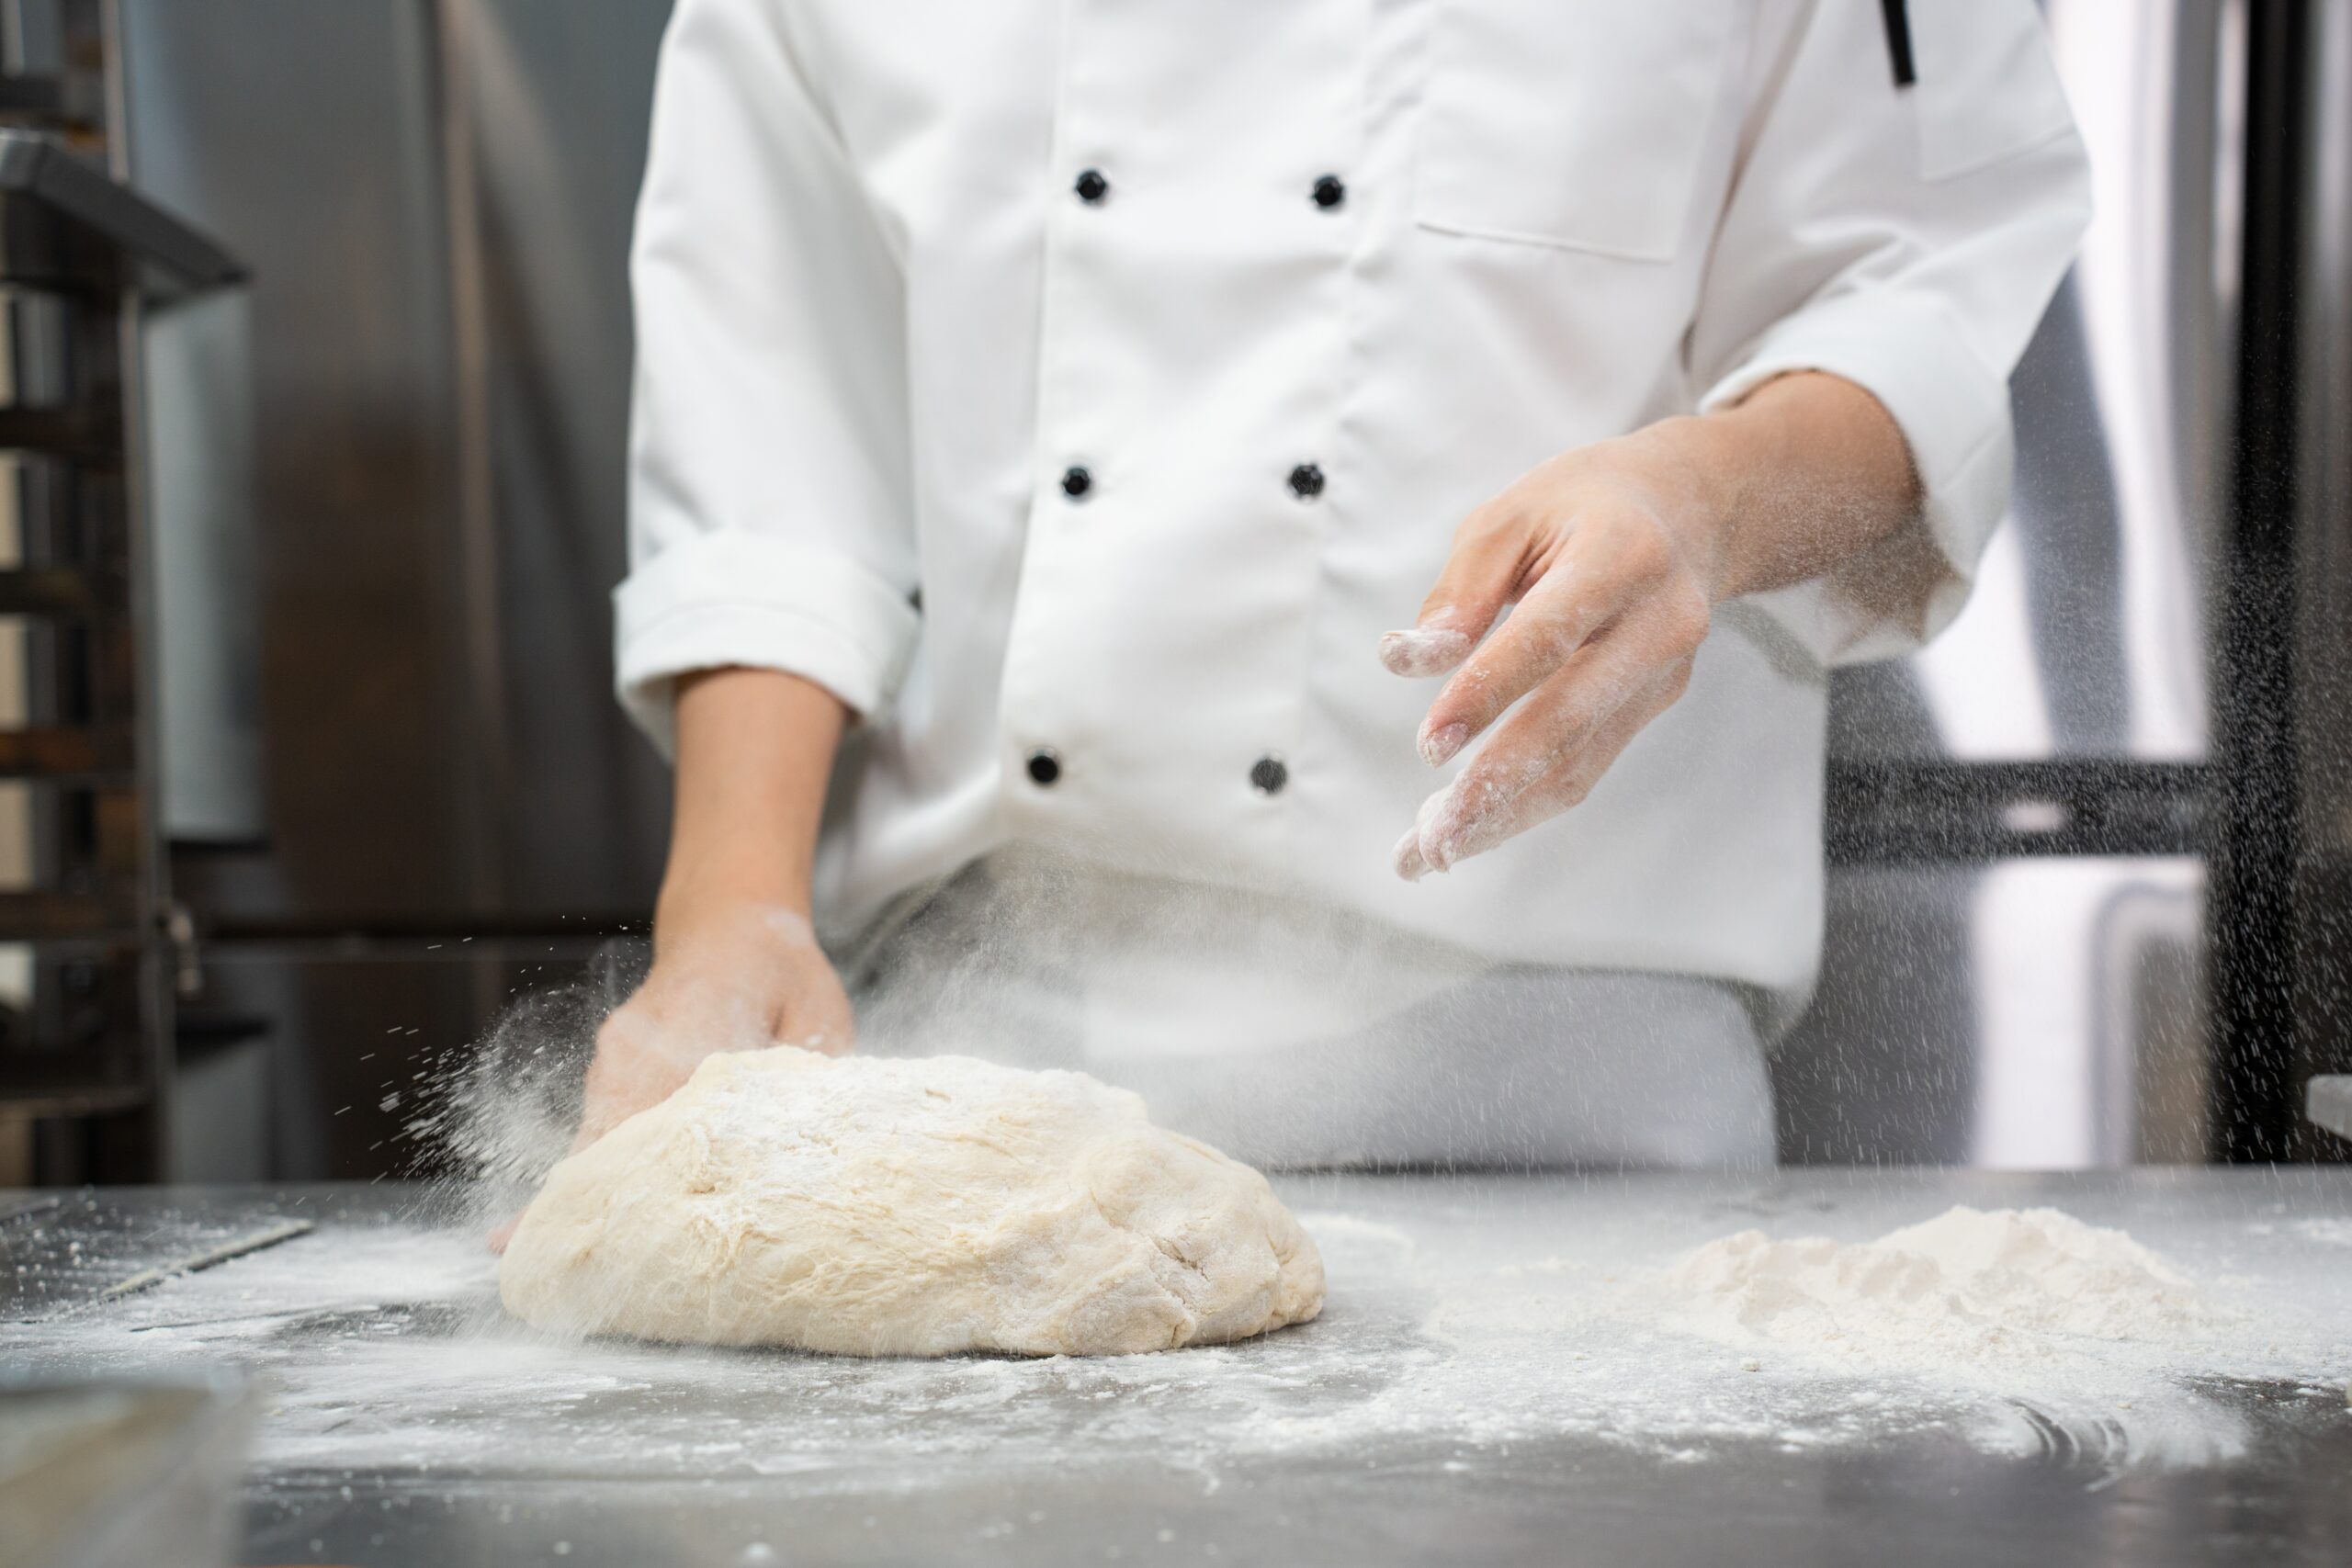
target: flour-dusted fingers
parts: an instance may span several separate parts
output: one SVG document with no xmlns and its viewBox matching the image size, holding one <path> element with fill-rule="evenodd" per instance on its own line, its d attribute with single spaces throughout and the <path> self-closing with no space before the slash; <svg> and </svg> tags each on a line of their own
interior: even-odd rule
<svg viewBox="0 0 2352 1568">
<path fill-rule="evenodd" d="M 1407 677 L 1433 677 L 1458 667 L 1519 592 L 1538 564 L 1528 557 L 1530 536 L 1510 491 L 1472 513 L 1457 528 L 1448 559 L 1411 628 L 1384 634 L 1378 642 L 1381 660 L 1391 672 Z"/>
<path fill-rule="evenodd" d="M 599 1031 L 584 1082 L 581 1122 L 571 1152 L 588 1146 L 638 1111 L 661 1100 L 684 1080 L 681 1070 L 667 1070 L 659 1045 L 662 1032 L 651 1003 L 641 995 L 609 1016 Z"/>
<path fill-rule="evenodd" d="M 1495 814 L 1464 837 L 1452 856 L 1454 862 L 1483 852 L 1581 804 L 1639 733 L 1682 695 L 1689 686 L 1692 662 L 1688 657 L 1668 669 L 1611 714 L 1569 757 L 1518 796 L 1506 812 Z"/>
<path fill-rule="evenodd" d="M 845 1055 L 854 1044 L 854 1021 L 848 998 L 803 913 L 766 902 L 713 899 L 670 916 L 657 942 L 656 963 L 643 986 L 600 1028 L 586 1078 L 577 1150 L 679 1089 L 709 1055 L 787 1044 L 826 1055 Z"/>
<path fill-rule="evenodd" d="M 775 1042 L 832 1055 L 845 1055 L 854 1047 L 854 1016 L 847 997 L 839 986 L 817 984 L 813 980 L 798 988 L 789 1001 L 780 1026 L 775 1032 Z"/>
<path fill-rule="evenodd" d="M 770 1043 L 775 1032 L 760 1016 L 757 1003 L 709 984 L 697 985 L 663 971 L 606 1020 L 599 1031 L 583 1087 L 582 1120 L 571 1152 L 591 1145 L 627 1119 L 669 1097 L 688 1079 L 702 1058 L 717 1051 L 753 1049 Z"/>
<path fill-rule="evenodd" d="M 1442 690 L 1424 719 L 1417 744 L 1425 761 L 1441 766 L 1480 735 L 1519 700 L 1547 681 L 1606 626 L 1657 621 L 1694 648 L 1707 627 L 1706 596 L 1679 573 L 1677 549 L 1662 524 L 1645 511 L 1619 502 L 1595 504 L 1576 519 L 1556 558 L 1525 592 L 1510 616 Z"/>
<path fill-rule="evenodd" d="M 1397 876 L 1408 882 L 1418 882 L 1430 872 L 1430 867 L 1420 852 L 1418 828 L 1407 830 L 1392 851 L 1392 865 Z"/>
<path fill-rule="evenodd" d="M 1688 685 L 1692 661 L 1687 657 L 1658 672 L 1589 729 L 1573 747 L 1553 755 L 1550 767 L 1542 767 L 1523 753 L 1499 773 L 1480 777 L 1468 769 L 1452 785 L 1428 798 L 1419 813 L 1410 857 L 1400 844 L 1396 860 L 1399 874 L 1415 881 L 1430 870 L 1444 871 L 1580 804 L 1642 728 L 1679 698 Z M 1408 872 L 1408 858 L 1419 869 Z"/>
<path fill-rule="evenodd" d="M 1425 804 L 1415 824 L 1421 858 L 1431 870 L 1445 871 L 1461 853 L 1460 846 L 1487 821 L 1510 815 L 1517 798 L 1580 750 L 1618 709 L 1655 677 L 1665 660 L 1654 651 L 1656 639 L 1645 637 L 1631 625 L 1610 631 L 1577 649 L 1480 747 L 1449 786 Z"/>
<path fill-rule="evenodd" d="M 1409 678 L 1435 677 L 1456 668 L 1476 645 L 1476 637 L 1457 626 L 1455 607 L 1447 603 L 1430 613 L 1426 621 L 1411 628 L 1386 632 L 1379 638 L 1378 652 L 1385 666 L 1394 674 Z"/>
<path fill-rule="evenodd" d="M 1446 798 L 1446 792 L 1441 791 L 1424 800 L 1412 827 L 1408 829 L 1392 851 L 1392 865 L 1397 875 L 1408 882 L 1417 882 L 1434 869 L 1421 851 L 1421 835 L 1432 814 Z"/>
</svg>

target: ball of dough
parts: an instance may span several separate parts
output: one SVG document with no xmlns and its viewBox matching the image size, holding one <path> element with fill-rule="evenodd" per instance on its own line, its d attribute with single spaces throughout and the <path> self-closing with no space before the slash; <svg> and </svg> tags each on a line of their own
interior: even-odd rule
<svg viewBox="0 0 2352 1568">
<path fill-rule="evenodd" d="M 837 1058 L 784 1047 L 707 1057 L 681 1090 L 556 1166 L 514 1231 L 499 1272 L 507 1310 L 545 1330 L 732 1345 L 771 1345 L 852 1355 L 1119 1354 L 1239 1339 L 1316 1316 L 1325 1293 L 1319 1253 L 1259 1173 L 1203 1145 L 1150 1124 L 1141 1099 L 1074 1072 L 1028 1072 L 954 1055 L 916 1059 Z"/>
</svg>

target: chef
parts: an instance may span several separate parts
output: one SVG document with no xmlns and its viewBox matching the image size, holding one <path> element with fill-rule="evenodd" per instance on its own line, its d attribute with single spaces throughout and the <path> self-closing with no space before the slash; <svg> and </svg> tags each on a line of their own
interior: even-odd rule
<svg viewBox="0 0 2352 1568">
<path fill-rule="evenodd" d="M 598 1038 L 582 1137 L 660 1100 L 708 1052 L 771 1043 L 975 1053 L 1083 1068 L 1144 1089 L 1160 1120 L 1261 1162 L 1756 1167 L 1773 1156 L 1765 1050 L 1807 998 L 1821 951 L 1826 671 L 1917 647 L 1954 615 L 2006 500 L 2012 449 L 2006 382 L 2087 220 L 2086 160 L 2029 0 L 1194 0 L 820 5 L 817 0 L 680 0 L 663 48 L 632 263 L 637 317 L 629 575 L 616 594 L 620 699 L 676 764 L 675 818 L 650 978 Z"/>
</svg>

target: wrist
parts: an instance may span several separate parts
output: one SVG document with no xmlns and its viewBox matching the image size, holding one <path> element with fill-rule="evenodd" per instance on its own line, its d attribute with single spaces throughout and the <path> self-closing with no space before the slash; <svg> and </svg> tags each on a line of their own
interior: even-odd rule
<svg viewBox="0 0 2352 1568">
<path fill-rule="evenodd" d="M 1684 558 L 1713 603 L 1722 603 L 1746 591 L 1738 530 L 1737 466 L 1723 448 L 1722 431 L 1706 416 L 1674 416 L 1645 427 L 1628 439 L 1638 446 L 1657 516 L 1681 547 Z"/>
<path fill-rule="evenodd" d="M 747 914 L 782 914 L 806 925 L 811 915 L 810 891 L 807 874 L 742 867 L 673 868 L 662 883 L 655 903 L 654 920 L 657 946 L 664 930 L 673 931 L 714 919 L 739 920 Z"/>
</svg>

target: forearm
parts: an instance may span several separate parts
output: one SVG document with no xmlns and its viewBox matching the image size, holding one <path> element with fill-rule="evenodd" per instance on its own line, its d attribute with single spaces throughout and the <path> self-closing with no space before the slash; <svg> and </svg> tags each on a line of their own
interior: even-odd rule
<svg viewBox="0 0 2352 1568">
<path fill-rule="evenodd" d="M 1711 547 L 1713 585 L 1718 600 L 1783 587 L 1817 576 L 1885 539 L 1917 516 L 1922 502 L 1919 482 L 1900 428 L 1873 396 L 1841 377 L 1812 371 L 1771 379 L 1729 410 L 1661 423 L 1628 439 L 1647 444 L 1685 475 Z"/>
<path fill-rule="evenodd" d="M 689 910 L 717 902 L 773 904 L 808 913 L 810 875 L 826 788 L 848 714 L 839 699 L 814 682 L 773 670 L 729 668 L 682 677 L 676 696 L 675 802 L 668 863 L 656 918 L 656 942 Z"/>
<path fill-rule="evenodd" d="M 675 694 L 675 799 L 670 855 L 654 921 L 655 964 L 641 987 L 603 1023 L 586 1078 L 577 1149 L 677 1089 L 709 1055 L 786 1043 L 834 1053 L 849 1050 L 855 1032 L 851 1005 L 809 928 L 809 881 L 824 795 L 848 712 L 826 688 L 772 670 L 726 668 L 682 677 Z"/>
</svg>

